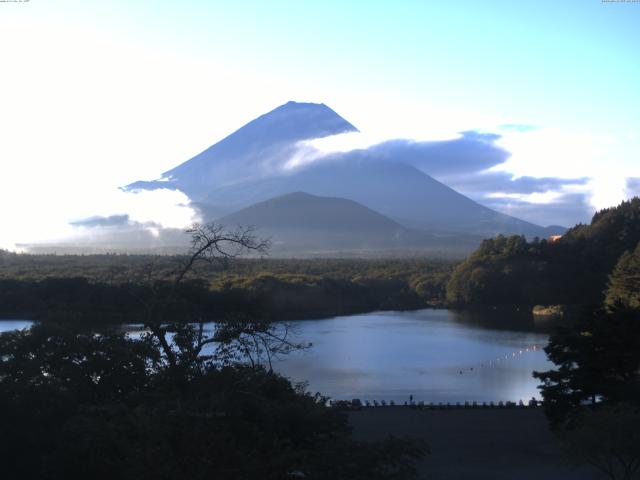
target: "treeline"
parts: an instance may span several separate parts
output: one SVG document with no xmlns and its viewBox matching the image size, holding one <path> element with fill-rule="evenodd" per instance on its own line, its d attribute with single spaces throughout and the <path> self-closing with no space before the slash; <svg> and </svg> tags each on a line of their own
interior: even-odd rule
<svg viewBox="0 0 640 480">
<path fill-rule="evenodd" d="M 224 267 L 208 264 L 200 265 L 180 288 L 180 301 L 172 306 L 171 316 L 186 319 L 200 318 L 213 319 L 230 315 L 249 315 L 271 320 L 310 318 L 379 310 L 422 308 L 431 305 L 443 305 L 445 298 L 445 285 L 455 265 L 451 262 L 426 260 L 303 260 L 237 259 Z M 107 255 L 84 256 L 22 255 L 3 252 L 0 256 L 0 316 L 46 320 L 69 318 L 100 323 L 141 323 L 154 299 L 167 289 L 184 258 L 176 256 L 155 257 L 151 256 Z"/>
<path fill-rule="evenodd" d="M 462 306 L 469 305 L 600 305 L 604 300 L 610 277 L 614 271 L 623 272 L 640 240 L 640 199 L 636 197 L 613 208 L 603 210 L 595 214 L 590 225 L 577 225 L 556 241 L 538 240 L 528 242 L 521 236 L 503 237 L 485 240 L 473 254 L 456 268 L 446 287 L 446 298 L 449 304 Z"/>
</svg>

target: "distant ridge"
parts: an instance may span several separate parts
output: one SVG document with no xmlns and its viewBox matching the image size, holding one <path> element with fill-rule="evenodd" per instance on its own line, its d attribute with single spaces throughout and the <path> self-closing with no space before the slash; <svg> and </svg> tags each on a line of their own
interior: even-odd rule
<svg viewBox="0 0 640 480">
<path fill-rule="evenodd" d="M 368 208 L 354 201 L 342 198 L 317 196 L 302 192 L 293 192 L 251 205 L 235 213 L 217 219 L 217 223 L 230 227 L 238 225 L 255 227 L 259 236 L 271 236 L 276 255 L 282 252 L 295 252 L 318 253 L 331 251 L 335 252 L 410 249 L 416 252 L 435 251 L 443 252 L 447 250 L 454 252 L 459 256 L 473 249 L 480 238 L 453 239 L 449 237 L 441 237 L 409 229 L 383 215 Z"/>
<path fill-rule="evenodd" d="M 432 233 L 457 233 L 492 237 L 498 233 L 545 237 L 549 235 L 545 228 L 495 211 L 483 206 L 436 180 L 413 166 L 366 158 L 348 157 L 325 162 L 288 174 L 244 182 L 211 190 L 202 202 L 207 205 L 224 206 L 236 210 L 248 204 L 258 202 L 297 190 L 320 196 L 346 198 L 351 199 L 390 218 L 406 227 L 423 230 Z"/>
<path fill-rule="evenodd" d="M 276 250 L 286 249 L 295 251 L 322 250 L 337 250 L 383 248 L 394 248 L 402 245 L 406 245 L 415 239 L 410 231 L 396 222 L 354 201 L 341 198 L 321 197 L 301 192 L 293 192 L 251 205 L 233 214 L 217 219 L 218 223 L 228 226 L 242 225 L 255 227 L 260 235 L 269 235 Z"/>
<path fill-rule="evenodd" d="M 217 221 L 223 224 L 252 225 L 262 228 L 297 228 L 323 231 L 358 232 L 372 234 L 382 234 L 396 237 L 409 230 L 396 222 L 352 200 L 330 197 L 321 197 L 301 192 L 293 192 L 258 203 L 245 208 L 233 214 L 221 218 Z"/>
</svg>

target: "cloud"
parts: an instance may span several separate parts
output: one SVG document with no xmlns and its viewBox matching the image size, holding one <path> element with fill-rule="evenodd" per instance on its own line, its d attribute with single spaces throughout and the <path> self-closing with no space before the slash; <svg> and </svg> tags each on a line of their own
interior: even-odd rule
<svg viewBox="0 0 640 480">
<path fill-rule="evenodd" d="M 628 197 L 640 196 L 640 177 L 631 177 L 626 179 L 626 190 L 625 192 Z"/>
<path fill-rule="evenodd" d="M 502 137 L 496 134 L 473 131 L 465 131 L 457 139 L 438 141 L 418 141 L 402 139 L 387 140 L 367 147 L 327 155 L 325 158 L 350 157 L 367 158 L 388 161 L 396 161 L 409 164 L 433 176 L 477 172 L 492 168 L 505 162 L 509 157 L 509 152 L 493 143 Z M 316 162 L 322 158 L 315 157 Z"/>
<path fill-rule="evenodd" d="M 63 239 L 46 242 L 26 243 L 21 244 L 22 250 L 41 253 L 58 252 L 62 248 L 71 253 L 137 252 L 144 252 L 153 251 L 167 253 L 183 253 L 187 249 L 189 236 L 185 235 L 184 228 L 169 228 L 151 220 L 143 221 L 137 221 L 132 219 L 129 214 L 117 214 L 108 216 L 94 216 L 69 222 L 73 228 L 73 232 Z"/>
<path fill-rule="evenodd" d="M 538 127 L 532 125 L 522 124 L 504 124 L 498 126 L 498 129 L 506 131 L 525 132 L 533 131 L 534 130 L 538 129 Z"/>
<path fill-rule="evenodd" d="M 589 177 L 568 177 L 517 175 L 504 168 L 513 153 L 502 145 L 503 134 L 477 130 L 469 130 L 460 133 L 458 138 L 434 141 L 421 141 L 402 139 L 394 139 L 367 144 L 367 138 L 360 133 L 336 136 L 318 141 L 301 142 L 297 156 L 288 164 L 292 168 L 304 168 L 321 162 L 338 161 L 350 162 L 361 161 L 372 162 L 376 161 L 405 163 L 415 167 L 465 195 L 491 208 L 538 224 L 547 225 L 555 223 L 570 226 L 581 221 L 589 221 L 594 209 L 589 205 L 593 198 L 585 193 L 593 183 Z M 530 125 L 509 124 L 500 126 L 498 130 L 506 135 L 528 136 L 533 135 L 540 136 L 540 128 Z"/>
<path fill-rule="evenodd" d="M 444 183 L 456 189 L 471 195 L 486 194 L 482 196 L 497 192 L 504 193 L 510 193 L 529 194 L 560 190 L 569 185 L 586 185 L 589 181 L 589 177 L 575 178 L 541 177 L 535 177 L 527 176 L 515 178 L 512 174 L 505 172 L 486 171 L 484 172 L 478 172 L 473 175 L 458 175 L 447 178 L 440 178 Z"/>
<path fill-rule="evenodd" d="M 75 221 L 69 222 L 71 226 L 88 228 L 107 227 L 117 227 L 131 224 L 128 213 L 123 215 L 99 216 L 95 216 Z"/>
<path fill-rule="evenodd" d="M 348 138 L 344 136 L 337 136 L 324 142 L 308 142 L 301 146 L 300 153 L 295 162 L 295 166 L 306 166 L 317 162 L 334 160 L 353 161 L 385 161 L 406 163 L 419 169 L 460 192 L 482 202 L 487 198 L 497 193 L 526 195 L 553 192 L 558 195 L 563 194 L 566 187 L 587 185 L 590 179 L 586 177 L 575 178 L 522 176 L 516 176 L 512 173 L 494 169 L 505 164 L 512 154 L 507 149 L 498 145 L 503 136 L 499 134 L 476 130 L 460 132 L 459 138 L 439 141 L 420 141 L 401 139 L 389 140 L 349 150 L 345 145 L 358 145 L 359 134 L 349 134 Z M 535 130 L 535 126 L 514 124 L 501 126 L 502 130 L 512 130 L 520 133 Z M 317 152 L 312 154 L 313 148 L 335 149 L 323 156 Z M 306 161 L 299 161 L 302 156 Z M 339 140 L 349 140 L 346 143 Z M 527 202 L 521 199 L 521 203 Z"/>
<path fill-rule="evenodd" d="M 38 175 L 30 183 L 30 189 L 25 189 L 23 183 L 17 182 L 0 191 L 0 205 L 19 205 L 19 208 L 8 208 L 3 211 L 4 228 L 0 230 L 0 248 L 15 250 L 17 244 L 50 243 L 58 243 L 64 239 L 72 239 L 81 233 L 97 232 L 101 229 L 115 230 L 117 228 L 129 230 L 131 224 L 139 224 L 150 230 L 156 227 L 181 229 L 200 218 L 185 193 L 167 189 L 141 192 L 136 194 L 123 192 L 116 188 L 101 188 L 88 181 L 80 183 L 70 189 L 53 182 L 48 183 Z"/>
<path fill-rule="evenodd" d="M 511 196 L 490 197 L 485 199 L 482 203 L 491 208 L 542 226 L 557 225 L 570 227 L 578 223 L 589 223 L 595 211 L 590 202 L 589 194 L 583 193 L 560 193 L 550 196 L 545 202 L 533 202 L 525 198 L 515 198 Z"/>
<path fill-rule="evenodd" d="M 510 157 L 511 153 L 496 143 L 502 139 L 500 134 L 469 130 L 461 133 L 458 139 L 435 141 L 420 141 L 401 139 L 394 139 L 352 149 L 343 149 L 344 144 L 328 141 L 324 143 L 305 142 L 289 165 L 295 167 L 306 166 L 320 161 L 337 160 L 357 160 L 402 162 L 415 167 L 465 194 L 484 192 L 488 194 L 498 192 L 524 194 L 559 189 L 566 185 L 584 185 L 590 180 L 586 177 L 575 178 L 520 176 L 504 171 L 496 171 L 495 167 L 503 165 Z M 357 145 L 356 134 L 349 134 L 350 145 Z M 327 152 L 323 155 L 313 148 L 323 148 L 336 150 Z M 515 125 L 524 131 L 535 127 Z"/>
</svg>

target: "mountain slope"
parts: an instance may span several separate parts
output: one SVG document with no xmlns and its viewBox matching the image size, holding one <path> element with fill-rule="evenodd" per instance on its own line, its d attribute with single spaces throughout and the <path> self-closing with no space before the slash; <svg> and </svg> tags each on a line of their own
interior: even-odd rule
<svg viewBox="0 0 640 480">
<path fill-rule="evenodd" d="M 351 200 L 341 198 L 321 197 L 301 192 L 295 192 L 264 201 L 250 206 L 230 215 L 221 218 L 217 221 L 226 225 L 234 224 L 239 225 L 254 225 L 263 228 L 298 228 L 325 231 L 354 231 L 373 234 L 382 234 L 391 237 L 407 232 L 406 228 L 382 215 Z"/>
<path fill-rule="evenodd" d="M 237 225 L 252 226 L 256 228 L 256 233 L 261 236 L 271 236 L 275 249 L 285 249 L 297 251 L 362 249 L 371 248 L 390 248 L 402 245 L 408 245 L 415 236 L 406 228 L 378 213 L 351 200 L 316 196 L 301 192 L 294 192 L 260 202 L 218 219 L 218 223 L 231 227 Z"/>
<path fill-rule="evenodd" d="M 203 199 L 203 203 L 235 209 L 276 196 L 295 191 L 303 191 L 315 195 L 352 199 L 408 227 L 426 230 L 434 233 L 453 232 L 468 234 L 491 236 L 498 233 L 523 234 L 530 236 L 547 236 L 544 228 L 489 209 L 462 195 L 412 166 L 366 158 L 354 158 L 349 156 L 325 162 L 285 175 L 241 183 L 214 189 Z"/>
<path fill-rule="evenodd" d="M 476 238 L 450 245 L 449 239 L 411 230 L 384 216 L 356 202 L 342 198 L 316 196 L 301 192 L 294 192 L 257 203 L 232 214 L 218 219 L 217 223 L 232 227 L 238 225 L 256 227 L 256 235 L 263 237 L 270 236 L 276 253 L 283 252 L 304 252 L 308 253 L 333 251 L 345 252 L 351 250 L 385 250 L 403 248 L 410 248 L 416 250 L 434 249 L 468 251 L 478 243 Z"/>
<path fill-rule="evenodd" d="M 357 131 L 357 129 L 324 104 L 288 102 L 250 122 L 219 142 L 187 161 L 163 174 L 163 180 L 148 182 L 136 182 L 124 188 L 129 190 L 140 189 L 170 188 L 183 190 L 194 202 L 200 200 L 211 188 L 244 179 L 249 179 L 268 175 L 295 152 L 298 141 Z"/>
</svg>

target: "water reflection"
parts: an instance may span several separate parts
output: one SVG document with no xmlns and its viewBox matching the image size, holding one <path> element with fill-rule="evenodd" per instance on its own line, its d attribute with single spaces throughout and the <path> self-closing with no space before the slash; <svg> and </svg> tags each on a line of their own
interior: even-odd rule
<svg viewBox="0 0 640 480">
<path fill-rule="evenodd" d="M 295 381 L 309 381 L 309 389 L 337 399 L 392 400 L 400 404 L 412 395 L 416 401 L 434 402 L 495 401 L 525 401 L 533 396 L 539 398 L 536 381 L 531 375 L 532 370 L 546 370 L 552 367 L 542 350 L 548 339 L 547 333 L 533 331 L 535 324 L 492 312 L 462 312 L 429 309 L 411 312 L 388 312 L 346 316 L 327 319 L 290 322 L 295 341 L 312 342 L 313 347 L 307 351 L 294 353 L 276 362 L 274 368 Z M 0 321 L 0 332 L 29 327 L 32 321 Z M 138 328 L 130 328 L 130 334 L 141 334 Z M 213 334 L 214 327 L 211 323 L 205 330 Z"/>
<path fill-rule="evenodd" d="M 504 310 L 487 308 L 482 310 L 451 310 L 451 320 L 472 327 L 479 327 L 494 330 L 520 331 L 527 332 L 539 330 L 539 326 L 534 322 L 534 318 L 530 311 L 522 309 L 521 310 L 515 309 Z"/>
<path fill-rule="evenodd" d="M 446 310 L 424 310 L 415 312 L 390 312 L 294 322 L 296 339 L 313 342 L 313 348 L 308 351 L 294 354 L 278 363 L 276 369 L 296 381 L 308 380 L 312 390 L 340 399 L 354 398 L 403 401 L 411 395 L 416 399 L 428 402 L 501 401 L 538 398 L 537 382 L 531 375 L 532 370 L 545 370 L 551 367 L 542 349 L 549 338 L 545 333 L 511 329 L 487 328 L 488 321 L 478 322 L 478 312 L 473 317 Z"/>
</svg>

